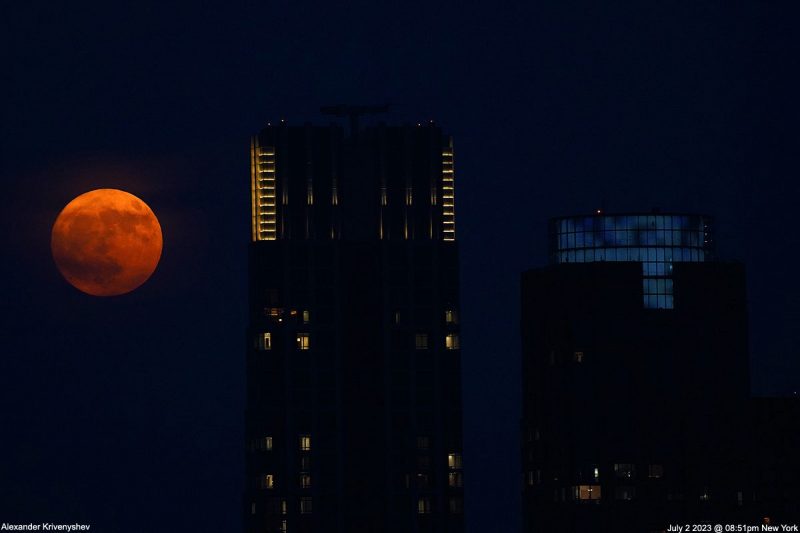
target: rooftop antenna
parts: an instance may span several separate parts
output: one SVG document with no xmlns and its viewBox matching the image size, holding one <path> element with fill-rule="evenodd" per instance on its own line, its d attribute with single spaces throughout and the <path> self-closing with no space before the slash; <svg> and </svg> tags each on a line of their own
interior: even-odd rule
<svg viewBox="0 0 800 533">
<path fill-rule="evenodd" d="M 358 120 L 361 115 L 370 114 L 384 113 L 389 111 L 389 104 L 379 105 L 354 105 L 341 104 L 333 106 L 324 106 L 320 108 L 321 113 L 341 117 L 349 117 L 350 121 L 350 133 L 353 137 L 358 129 Z"/>
</svg>

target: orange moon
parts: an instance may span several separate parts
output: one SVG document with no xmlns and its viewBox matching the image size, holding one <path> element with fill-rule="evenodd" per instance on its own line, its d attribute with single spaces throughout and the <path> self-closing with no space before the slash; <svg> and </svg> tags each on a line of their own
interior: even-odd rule
<svg viewBox="0 0 800 533">
<path fill-rule="evenodd" d="M 116 189 L 97 189 L 76 197 L 61 211 L 52 229 L 51 247 L 54 260 L 63 277 L 72 285 L 81 291 L 94 296 L 113 296 L 127 293 L 141 286 L 154 272 L 160 259 L 163 244 L 161 227 L 156 216 L 147 204 L 132 194 Z"/>
</svg>

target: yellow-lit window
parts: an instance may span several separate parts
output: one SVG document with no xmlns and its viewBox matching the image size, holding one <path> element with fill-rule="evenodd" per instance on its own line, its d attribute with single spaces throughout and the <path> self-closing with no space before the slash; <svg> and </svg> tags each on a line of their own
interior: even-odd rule
<svg viewBox="0 0 800 533">
<path fill-rule="evenodd" d="M 415 348 L 418 350 L 424 350 L 428 348 L 428 335 L 425 333 L 416 333 L 415 336 Z"/>
<path fill-rule="evenodd" d="M 283 309 L 281 308 L 265 308 L 265 314 L 271 318 L 275 320 L 280 319 L 283 315 Z"/>
<path fill-rule="evenodd" d="M 300 450 L 305 451 L 310 451 L 311 449 L 311 436 L 309 435 L 301 435 L 299 438 L 299 442 Z"/>
<path fill-rule="evenodd" d="M 310 488 L 311 486 L 311 478 L 310 474 L 304 473 L 300 475 L 300 487 L 304 489 Z"/>
<path fill-rule="evenodd" d="M 445 340 L 445 345 L 446 349 L 451 350 L 455 350 L 459 349 L 459 338 L 458 334 L 451 333 L 446 335 Z"/>
<path fill-rule="evenodd" d="M 263 474 L 260 479 L 260 485 L 262 489 L 270 489 L 268 490 L 274 489 L 275 478 L 273 474 Z"/>
<path fill-rule="evenodd" d="M 575 351 L 573 357 L 574 361 L 577 363 L 582 363 L 584 359 L 584 352 L 582 351 Z"/>
<path fill-rule="evenodd" d="M 447 324 L 456 324 L 457 322 L 457 315 L 455 310 L 451 309 L 447 309 L 445 312 L 445 320 Z"/>
<path fill-rule="evenodd" d="M 462 454 L 453 452 L 448 454 L 448 468 L 453 469 L 462 469 Z"/>
<path fill-rule="evenodd" d="M 431 511 L 431 503 L 429 498 L 418 498 L 418 514 L 429 514 Z"/>
<path fill-rule="evenodd" d="M 312 510 L 312 501 L 311 497 L 302 497 L 300 501 L 300 514 L 311 514 Z"/>
<path fill-rule="evenodd" d="M 463 476 L 462 472 L 458 471 L 448 472 L 448 486 L 453 487 L 463 487 Z"/>
<path fill-rule="evenodd" d="M 297 350 L 306 350 L 310 349 L 310 335 L 307 333 L 298 333 L 296 338 L 297 342 Z"/>
<path fill-rule="evenodd" d="M 661 478 L 663 475 L 663 465 L 659 464 L 650 464 L 648 467 L 648 478 Z"/>
<path fill-rule="evenodd" d="M 310 323 L 310 312 L 307 310 L 303 310 L 302 315 L 303 323 L 306 324 Z"/>
<path fill-rule="evenodd" d="M 601 485 L 581 485 L 573 487 L 573 491 L 575 499 L 582 500 L 601 500 Z"/>
<path fill-rule="evenodd" d="M 281 514 L 284 515 L 288 514 L 288 505 L 286 500 L 281 500 L 280 504 L 281 506 Z"/>
<path fill-rule="evenodd" d="M 273 447 L 273 438 L 270 436 L 265 436 L 254 440 L 254 449 L 262 451 L 271 451 Z"/>
<path fill-rule="evenodd" d="M 262 332 L 257 337 L 257 346 L 258 350 L 262 351 L 271 350 L 271 332 Z"/>
<path fill-rule="evenodd" d="M 281 533 L 287 533 L 287 520 L 282 520 L 280 530 Z"/>
</svg>

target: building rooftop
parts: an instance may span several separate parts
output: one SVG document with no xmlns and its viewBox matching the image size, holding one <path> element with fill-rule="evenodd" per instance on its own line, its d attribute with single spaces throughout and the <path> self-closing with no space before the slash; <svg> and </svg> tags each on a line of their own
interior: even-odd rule
<svg viewBox="0 0 800 533">
<path fill-rule="evenodd" d="M 660 309 L 673 309 L 673 287 L 672 272 L 673 262 L 706 262 L 714 259 L 713 219 L 707 215 L 698 214 L 659 212 L 639 213 L 606 213 L 599 210 L 595 214 L 557 217 L 551 219 L 549 228 L 550 246 L 549 252 L 551 264 L 603 262 L 642 262 L 644 307 Z"/>
</svg>

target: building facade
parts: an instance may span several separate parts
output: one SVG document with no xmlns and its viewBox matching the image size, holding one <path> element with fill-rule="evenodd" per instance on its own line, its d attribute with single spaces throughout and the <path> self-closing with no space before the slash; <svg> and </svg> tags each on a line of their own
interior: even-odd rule
<svg viewBox="0 0 800 533">
<path fill-rule="evenodd" d="M 463 485 L 458 252 L 455 229 L 453 143 L 436 125 L 390 126 L 382 124 L 348 132 L 337 124 L 290 126 L 283 122 L 263 129 L 251 142 L 251 242 L 249 246 L 249 326 L 247 334 L 246 483 L 243 508 L 245 532 L 458 532 L 463 530 Z"/>
<path fill-rule="evenodd" d="M 797 452 L 800 448 L 800 397 L 796 395 L 787 397 L 755 397 L 751 401 L 750 447 L 750 468 L 753 490 L 752 515 L 760 518 L 760 521 L 775 525 L 800 523 L 800 484 L 796 481 L 800 475 L 800 457 Z"/>
<path fill-rule="evenodd" d="M 522 424 L 523 503 L 525 531 L 618 531 L 665 532 L 670 524 L 721 520 L 725 523 L 744 523 L 751 494 L 746 438 L 749 407 L 749 371 L 744 269 L 738 264 L 720 262 L 715 257 L 712 220 L 704 215 L 653 213 L 611 215 L 601 214 L 554 219 L 550 226 L 550 265 L 522 274 L 523 419 Z"/>
</svg>

